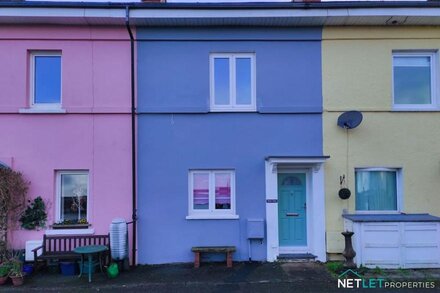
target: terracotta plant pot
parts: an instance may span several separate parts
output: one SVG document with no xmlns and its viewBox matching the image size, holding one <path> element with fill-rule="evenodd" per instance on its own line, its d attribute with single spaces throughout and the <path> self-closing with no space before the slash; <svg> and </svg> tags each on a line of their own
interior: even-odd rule
<svg viewBox="0 0 440 293">
<path fill-rule="evenodd" d="M 19 286 L 23 285 L 24 281 L 24 278 L 21 276 L 12 276 L 10 277 L 14 286 Z"/>
<path fill-rule="evenodd" d="M 9 277 L 7 276 L 3 276 L 5 277 L 0 277 L 0 285 L 2 285 L 6 283 Z"/>
</svg>

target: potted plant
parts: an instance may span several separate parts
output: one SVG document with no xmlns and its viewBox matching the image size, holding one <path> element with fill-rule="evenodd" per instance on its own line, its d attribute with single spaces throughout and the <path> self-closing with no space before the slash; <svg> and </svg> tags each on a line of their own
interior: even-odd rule
<svg viewBox="0 0 440 293">
<path fill-rule="evenodd" d="M 90 225 L 86 219 L 82 219 L 78 220 L 64 220 L 54 224 L 52 226 L 53 229 L 87 229 Z"/>
<path fill-rule="evenodd" d="M 23 285 L 24 281 L 24 277 L 22 271 L 22 262 L 18 260 L 12 260 L 11 263 L 10 269 L 9 276 L 11 279 L 14 286 L 19 286 Z"/>
<path fill-rule="evenodd" d="M 9 277 L 11 267 L 10 269 L 10 267 L 8 262 L 5 262 L 0 265 L 0 285 L 2 285 L 6 283 Z"/>
<path fill-rule="evenodd" d="M 28 200 L 28 205 L 26 209 L 19 219 L 21 223 L 21 227 L 27 230 L 34 230 L 40 228 L 44 228 L 46 225 L 47 215 L 46 210 L 46 206 L 42 198 L 39 196 L 32 201 Z"/>
</svg>

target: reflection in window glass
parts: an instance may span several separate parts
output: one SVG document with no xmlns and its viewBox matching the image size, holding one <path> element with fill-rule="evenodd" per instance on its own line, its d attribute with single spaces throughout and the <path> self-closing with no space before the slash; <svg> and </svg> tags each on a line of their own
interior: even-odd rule
<svg viewBox="0 0 440 293">
<path fill-rule="evenodd" d="M 394 104 L 432 104 L 431 95 L 431 58 L 428 56 L 393 56 L 394 78 Z"/>
<path fill-rule="evenodd" d="M 60 220 L 68 220 L 77 221 L 83 219 L 87 220 L 87 212 L 88 190 L 88 174 L 84 173 L 83 174 L 77 173 L 67 174 L 69 173 L 61 173 L 61 191 L 60 198 L 61 196 L 60 204 L 61 202 L 60 212 Z"/>
<path fill-rule="evenodd" d="M 37 104 L 60 103 L 61 99 L 61 56 L 34 56 L 34 103 Z"/>
<path fill-rule="evenodd" d="M 193 208 L 196 209 L 208 209 L 209 207 L 209 173 L 201 174 L 202 173 L 197 173 L 193 175 Z"/>
<path fill-rule="evenodd" d="M 214 90 L 215 104 L 220 105 L 228 105 L 230 102 L 230 88 L 229 65 L 229 58 L 215 58 L 214 67 Z"/>
<path fill-rule="evenodd" d="M 218 209 L 230 209 L 231 207 L 231 181 L 230 174 L 228 173 L 216 173 L 215 176 L 215 208 Z"/>
<path fill-rule="evenodd" d="M 251 58 L 237 58 L 236 61 L 236 104 L 241 105 L 248 105 L 252 103 L 251 82 Z"/>
</svg>

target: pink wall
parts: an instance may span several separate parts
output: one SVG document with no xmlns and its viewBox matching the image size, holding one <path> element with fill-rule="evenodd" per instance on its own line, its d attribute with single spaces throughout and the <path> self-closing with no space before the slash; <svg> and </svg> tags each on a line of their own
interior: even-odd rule
<svg viewBox="0 0 440 293">
<path fill-rule="evenodd" d="M 0 160 L 22 172 L 31 183 L 29 193 L 30 197 L 42 196 L 48 204 L 49 224 L 53 224 L 55 216 L 55 170 L 89 170 L 90 190 L 89 219 L 96 234 L 106 234 L 112 218 L 121 217 L 131 221 L 131 135 L 130 112 L 130 46 L 125 28 L 57 27 L 3 27 L 0 30 L 0 99 Z M 67 114 L 19 114 L 18 110 L 29 106 L 28 57 L 29 50 L 62 50 L 62 107 L 67 110 Z M 24 248 L 25 241 L 42 239 L 43 231 L 33 232 L 18 229 L 12 232 L 11 238 L 16 248 Z"/>
<path fill-rule="evenodd" d="M 69 113 L 116 112 L 123 112 L 128 113 L 130 109 L 130 44 L 128 40 L 126 29 L 122 27 L 114 28 L 57 26 L 49 27 L 23 27 L 1 26 L 0 31 L 0 86 L 0 113 L 16 113 L 19 109 L 29 106 L 29 82 L 28 78 L 29 64 L 29 52 L 33 50 L 60 50 L 62 54 L 62 95 L 63 105 Z"/>
</svg>

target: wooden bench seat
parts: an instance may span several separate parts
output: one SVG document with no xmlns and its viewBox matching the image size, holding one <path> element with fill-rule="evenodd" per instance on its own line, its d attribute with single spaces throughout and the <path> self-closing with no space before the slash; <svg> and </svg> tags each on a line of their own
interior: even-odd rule
<svg viewBox="0 0 440 293">
<path fill-rule="evenodd" d="M 195 260 L 194 265 L 195 269 L 200 267 L 201 253 L 226 253 L 227 268 L 231 268 L 232 266 L 232 254 L 236 251 L 236 247 L 234 246 L 206 246 L 204 247 L 192 247 L 191 251 L 195 253 Z"/>
<path fill-rule="evenodd" d="M 66 235 L 60 236 L 56 235 L 52 236 L 44 235 L 42 245 L 32 250 L 34 257 L 35 266 L 36 268 L 39 260 L 45 261 L 52 260 L 74 260 L 82 258 L 79 254 L 72 252 L 77 247 L 89 245 L 104 245 L 108 246 L 109 250 L 107 256 L 110 257 L 110 244 L 109 235 Z M 37 254 L 41 251 L 40 255 Z"/>
</svg>

